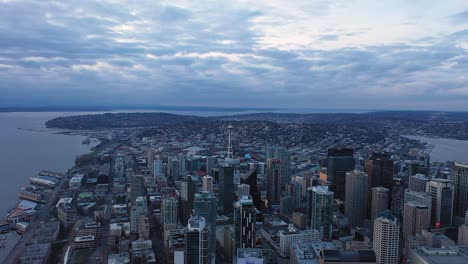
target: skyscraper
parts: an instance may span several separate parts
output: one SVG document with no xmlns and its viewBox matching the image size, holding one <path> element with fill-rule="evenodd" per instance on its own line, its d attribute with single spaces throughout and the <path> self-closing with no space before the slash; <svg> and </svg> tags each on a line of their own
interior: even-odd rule
<svg viewBox="0 0 468 264">
<path fill-rule="evenodd" d="M 267 163 L 267 199 L 270 205 L 271 204 L 278 204 L 280 200 L 281 194 L 281 182 L 281 164 L 279 159 L 269 159 Z"/>
<path fill-rule="evenodd" d="M 205 219 L 201 216 L 197 215 L 196 212 L 192 214 L 188 222 L 187 229 L 185 235 L 185 264 L 207 264 L 211 263 L 211 259 L 209 254 L 210 246 L 209 240 L 210 238 L 210 229 L 207 228 Z"/>
<path fill-rule="evenodd" d="M 194 196 L 197 191 L 198 180 L 196 176 L 191 175 L 187 175 L 183 180 L 181 183 L 181 221 L 184 226 L 187 222 L 193 209 L 194 202 Z"/>
<path fill-rule="evenodd" d="M 429 178 L 422 174 L 415 174 L 417 175 L 410 176 L 409 179 L 409 184 L 408 188 L 413 191 L 420 192 L 425 192 L 427 183 L 429 180 Z"/>
<path fill-rule="evenodd" d="M 242 196 L 249 195 L 250 195 L 250 186 L 246 184 L 239 184 L 241 185 L 237 185 L 237 193 L 238 201 Z"/>
<path fill-rule="evenodd" d="M 280 214 L 283 216 L 291 216 L 294 211 L 295 207 L 295 201 L 294 197 L 290 196 L 282 196 L 280 200 Z"/>
<path fill-rule="evenodd" d="M 232 215 L 233 209 L 234 198 L 235 194 L 234 193 L 234 184 L 233 180 L 234 176 L 234 166 L 224 163 L 218 165 L 219 171 L 219 201 L 222 205 L 224 214 L 228 215 Z"/>
<path fill-rule="evenodd" d="M 386 210 L 378 215 L 378 217 L 374 221 L 373 231 L 374 235 L 373 244 L 373 249 L 376 255 L 377 261 L 378 264 L 399 264 L 399 235 L 400 227 L 398 219 L 388 210 Z"/>
<path fill-rule="evenodd" d="M 162 220 L 163 224 L 177 224 L 179 219 L 178 214 L 179 210 L 178 205 L 178 200 L 173 197 L 169 197 L 162 200 L 161 211 Z"/>
<path fill-rule="evenodd" d="M 236 248 L 251 248 L 255 247 L 256 231 L 256 210 L 253 204 L 252 196 L 243 196 L 235 205 L 234 212 L 234 216 L 235 238 Z"/>
<path fill-rule="evenodd" d="M 131 203 L 133 204 L 138 197 L 146 195 L 145 194 L 144 185 L 144 181 L 143 176 L 139 175 L 134 175 L 130 177 L 130 195 Z"/>
<path fill-rule="evenodd" d="M 328 190 L 328 186 L 317 186 L 313 187 L 309 187 L 307 190 L 307 223 L 310 223 L 310 228 L 318 230 L 321 234 L 321 238 L 331 238 L 332 234 L 333 203 L 334 199 L 334 193 Z"/>
<path fill-rule="evenodd" d="M 442 226 L 446 227 L 451 225 L 453 217 L 454 186 L 451 180 L 441 179 L 431 179 L 428 185 L 427 191 L 431 196 L 432 203 L 431 208 L 431 222 L 437 227 Z"/>
<path fill-rule="evenodd" d="M 217 198 L 213 192 L 202 191 L 194 195 L 194 209 L 201 217 L 205 218 L 206 223 L 210 231 L 210 250 L 209 254 L 211 258 L 211 262 L 215 264 L 216 250 L 216 226 L 217 204 Z"/>
<path fill-rule="evenodd" d="M 378 215 L 379 214 L 388 209 L 388 203 L 389 191 L 387 188 L 381 187 L 375 187 L 371 189 L 372 193 L 372 197 L 371 203 L 372 201 L 371 212 L 371 220 L 374 220 Z"/>
<path fill-rule="evenodd" d="M 345 204 L 345 214 L 349 221 L 351 227 L 362 226 L 363 223 L 366 217 L 366 209 L 365 205 L 367 204 L 367 190 L 368 176 L 364 172 L 355 170 L 346 173 L 346 181 Z"/>
<path fill-rule="evenodd" d="M 461 246 L 468 246 L 468 209 L 465 213 L 465 220 L 464 224 L 459 227 L 458 232 L 458 245 Z"/>
<path fill-rule="evenodd" d="M 172 159 L 169 159 L 168 166 L 168 173 L 169 177 L 170 177 L 174 180 L 178 180 L 180 176 L 180 168 L 179 163 L 177 157 L 173 157 Z"/>
<path fill-rule="evenodd" d="M 141 197 L 136 198 L 134 203 L 131 208 L 130 220 L 130 225 L 131 233 L 135 233 L 137 234 L 139 233 L 140 219 L 141 216 L 146 216 L 147 214 L 147 201 L 146 197 L 141 196 Z"/>
<path fill-rule="evenodd" d="M 214 192 L 213 191 L 213 177 L 208 175 L 207 175 L 203 177 L 202 182 L 202 191 Z"/>
<path fill-rule="evenodd" d="M 464 164 L 455 162 L 452 169 L 452 178 L 454 182 L 454 188 L 455 192 L 454 199 L 454 205 L 455 209 L 454 212 L 456 216 L 463 217 L 465 216 L 465 213 L 468 208 L 468 164 Z"/>
<path fill-rule="evenodd" d="M 252 165 L 250 170 L 246 173 L 240 176 L 240 183 L 242 184 L 246 184 L 250 186 L 250 194 L 252 197 L 254 204 L 255 207 L 259 210 L 263 209 L 262 208 L 261 193 L 258 188 L 257 183 L 257 173 L 258 171 L 257 164 L 250 164 Z"/>
<path fill-rule="evenodd" d="M 295 203 L 296 209 L 303 208 L 303 203 L 302 199 L 303 197 L 302 193 L 303 188 L 301 184 L 295 181 L 291 184 L 293 184 L 293 194 L 295 199 Z"/>
<path fill-rule="evenodd" d="M 430 226 L 430 222 L 428 221 L 430 213 L 428 206 L 420 203 L 414 202 L 407 202 L 404 204 L 403 227 L 403 238 L 405 241 L 408 236 L 412 236 L 419 233 L 423 230 L 427 230 Z"/>
<path fill-rule="evenodd" d="M 334 191 L 335 195 L 335 198 L 343 200 L 345 199 L 346 183 L 346 173 L 355 169 L 354 151 L 353 149 L 343 148 L 329 148 L 328 151 L 327 179 L 332 182 L 331 191 Z"/>
<path fill-rule="evenodd" d="M 163 178 L 165 176 L 164 173 L 163 161 L 161 159 L 158 159 L 154 160 L 154 165 L 153 174 L 155 178 Z"/>
<path fill-rule="evenodd" d="M 211 173 L 212 169 L 215 167 L 217 159 L 216 161 L 215 157 L 209 156 L 206 159 L 206 173 Z"/>
<path fill-rule="evenodd" d="M 155 153 L 154 155 L 154 150 L 150 148 L 150 149 L 147 150 L 147 166 L 152 172 L 153 168 L 154 159 Z"/>
<path fill-rule="evenodd" d="M 266 159 L 268 160 L 273 159 L 277 159 L 280 161 L 281 165 L 281 184 L 284 185 L 288 183 L 291 179 L 290 170 L 290 159 L 291 155 L 289 151 L 286 149 L 281 147 L 275 146 L 268 146 L 266 150 Z"/>
<path fill-rule="evenodd" d="M 366 162 L 366 172 L 368 176 L 368 196 L 372 195 L 371 194 L 371 188 L 380 186 L 389 189 L 389 208 L 392 200 L 393 184 L 393 161 L 388 158 L 388 153 L 374 152 L 371 156 Z M 372 202 L 368 201 L 368 208 L 370 214 L 371 203 Z"/>
</svg>

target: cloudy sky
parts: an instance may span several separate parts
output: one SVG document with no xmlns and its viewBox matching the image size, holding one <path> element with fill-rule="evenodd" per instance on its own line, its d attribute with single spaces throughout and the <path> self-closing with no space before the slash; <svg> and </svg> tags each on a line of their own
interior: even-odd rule
<svg viewBox="0 0 468 264">
<path fill-rule="evenodd" d="M 384 1 L 366 0 L 220 1 L 181 1 L 177 0 L 161 1 L 96 1 L 78 0 L 56 1 L 0 0 L 0 106 L 43 105 L 144 105 L 155 104 L 201 106 L 314 108 L 409 109 L 468 110 L 468 0 L 429 1 L 425 0 L 392 0 Z"/>
</svg>

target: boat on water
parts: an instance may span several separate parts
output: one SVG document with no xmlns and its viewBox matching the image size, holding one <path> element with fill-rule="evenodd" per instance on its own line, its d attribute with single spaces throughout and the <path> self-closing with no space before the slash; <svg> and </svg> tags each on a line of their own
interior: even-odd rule
<svg viewBox="0 0 468 264">
<path fill-rule="evenodd" d="M 33 202 L 42 203 L 46 203 L 46 201 L 42 199 L 42 195 L 33 188 L 29 187 L 30 188 L 26 187 L 27 188 L 21 188 L 21 189 L 18 195 L 20 199 L 28 200 Z"/>
<path fill-rule="evenodd" d="M 37 175 L 38 176 L 34 176 L 30 177 L 30 182 L 35 185 L 42 186 L 49 188 L 54 188 L 58 180 L 57 178 L 49 176 Z"/>
<path fill-rule="evenodd" d="M 89 145 L 91 142 L 90 138 L 87 138 L 83 140 L 82 143 L 83 144 Z"/>
<path fill-rule="evenodd" d="M 40 171 L 38 175 L 40 176 L 44 176 L 53 177 L 59 179 L 63 178 L 64 176 L 64 174 L 59 172 L 55 172 L 47 170 L 43 170 L 41 171 Z"/>
</svg>

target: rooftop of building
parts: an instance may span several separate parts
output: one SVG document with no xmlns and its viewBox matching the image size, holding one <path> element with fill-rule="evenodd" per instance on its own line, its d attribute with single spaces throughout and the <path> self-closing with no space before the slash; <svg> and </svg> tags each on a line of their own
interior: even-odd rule
<svg viewBox="0 0 468 264">
<path fill-rule="evenodd" d="M 92 221 L 93 222 L 86 223 L 84 227 L 87 228 L 97 228 L 101 227 L 101 223 Z"/>
<path fill-rule="evenodd" d="M 441 183 L 452 183 L 453 181 L 451 180 L 439 178 L 432 178 L 431 177 L 430 182 Z"/>
<path fill-rule="evenodd" d="M 69 197 L 65 198 L 60 198 L 56 205 L 56 207 L 58 207 L 62 204 L 70 204 L 73 200 L 73 198 L 68 198 Z"/>
<path fill-rule="evenodd" d="M 397 218 L 392 214 L 390 210 L 385 210 L 385 211 L 377 215 L 376 221 L 379 220 L 386 221 L 396 225 L 399 224 L 398 218 Z"/>
<path fill-rule="evenodd" d="M 237 258 L 263 258 L 262 249 L 254 248 L 238 248 L 237 251 Z"/>
<path fill-rule="evenodd" d="M 78 242 L 90 242 L 95 240 L 95 236 L 89 235 L 87 236 L 79 236 L 75 237 L 74 241 L 75 243 Z"/>
<path fill-rule="evenodd" d="M 80 194 L 79 192 L 78 198 L 81 199 L 90 198 L 94 196 L 94 193 L 92 192 L 81 192 Z"/>
<path fill-rule="evenodd" d="M 417 254 L 427 262 L 425 263 L 434 264 L 442 263 L 459 264 L 463 264 L 468 263 L 468 256 L 462 251 L 457 247 L 448 247 L 434 248 L 423 246 L 413 250 L 417 253 Z"/>
<path fill-rule="evenodd" d="M 115 254 L 110 254 L 108 257 L 108 264 L 129 264 L 130 262 L 130 254 L 127 252 L 123 252 L 125 253 Z"/>
<path fill-rule="evenodd" d="M 372 190 L 380 191 L 383 192 L 387 192 L 390 190 L 386 188 L 381 186 L 377 186 L 379 187 L 373 187 Z"/>
<path fill-rule="evenodd" d="M 367 262 L 372 263 L 376 263 L 376 257 L 374 251 L 370 249 L 364 250 L 354 250 L 322 249 L 320 252 L 320 258 L 324 260 L 324 262 L 344 262 L 361 263 L 365 263 Z"/>
<path fill-rule="evenodd" d="M 426 175 L 418 173 L 419 174 L 416 174 L 412 176 L 411 177 L 411 178 L 415 178 L 425 180 L 429 180 L 429 179 Z"/>
<path fill-rule="evenodd" d="M 314 186 L 310 188 L 312 189 L 311 190 L 320 194 L 323 194 L 330 195 L 335 193 L 331 191 L 328 189 L 328 186 Z"/>
<path fill-rule="evenodd" d="M 58 208 L 67 212 L 68 214 L 68 212 L 73 213 L 71 212 L 76 212 L 76 208 L 70 204 L 68 203 L 60 203 L 58 207 Z"/>
<path fill-rule="evenodd" d="M 425 192 L 419 192 L 408 189 L 405 189 L 405 193 L 406 193 L 417 196 L 424 197 L 431 197 L 431 195 L 429 193 Z"/>
</svg>

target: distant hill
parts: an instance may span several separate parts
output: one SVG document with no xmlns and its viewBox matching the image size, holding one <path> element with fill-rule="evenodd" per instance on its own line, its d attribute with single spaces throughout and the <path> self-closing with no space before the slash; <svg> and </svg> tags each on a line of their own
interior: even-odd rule
<svg viewBox="0 0 468 264">
<path fill-rule="evenodd" d="M 46 127 L 51 128 L 57 128 L 79 130 L 86 130 L 110 128 L 150 127 L 175 124 L 179 124 L 185 122 L 199 122 L 207 119 L 203 117 L 184 115 L 180 115 L 165 113 L 118 113 L 114 114 L 110 113 L 105 114 L 85 115 L 62 117 L 55 118 L 46 122 Z"/>
<path fill-rule="evenodd" d="M 464 123 L 468 122 L 468 112 L 442 112 L 420 111 L 382 111 L 380 112 L 375 112 L 355 114 L 347 113 L 320 113 L 304 114 L 282 113 L 272 113 L 274 112 L 231 115 L 212 117 L 202 117 L 191 115 L 179 115 L 175 114 L 150 112 L 144 113 L 127 113 L 84 115 L 55 118 L 46 122 L 46 126 L 50 128 L 57 128 L 79 130 L 86 130 L 112 128 L 148 127 L 163 126 L 181 124 L 187 122 L 240 121 L 265 121 L 299 123 L 336 123 L 354 121 L 383 122 L 396 120 L 413 124 L 432 123 L 455 123 L 459 122 Z"/>
<path fill-rule="evenodd" d="M 367 118 L 366 114 L 340 113 L 316 113 L 306 114 L 284 113 L 262 113 L 244 114 L 224 116 L 218 117 L 219 119 L 226 120 L 260 120 L 265 121 L 288 122 L 330 122 L 354 120 L 359 120 Z"/>
</svg>

